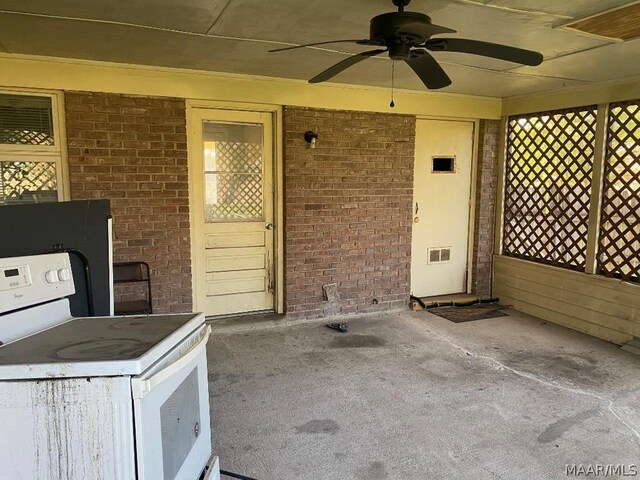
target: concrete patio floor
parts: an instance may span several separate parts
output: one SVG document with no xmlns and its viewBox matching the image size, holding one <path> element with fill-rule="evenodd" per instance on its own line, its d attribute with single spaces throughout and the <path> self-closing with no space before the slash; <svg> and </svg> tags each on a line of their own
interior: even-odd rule
<svg viewBox="0 0 640 480">
<path fill-rule="evenodd" d="M 249 318 L 212 322 L 214 329 L 208 348 L 214 455 L 220 455 L 221 468 L 264 480 L 379 479 L 567 479 L 566 466 L 623 466 L 628 474 L 640 470 L 640 357 L 619 350 L 615 345 L 512 311 L 506 317 L 456 324 L 426 312 L 404 312 L 350 318 L 351 332 L 344 334 L 325 328 L 326 321 L 267 328 L 275 322 Z M 606 478 L 640 478 L 640 473 L 634 476 L 612 475 Z M 579 474 L 571 478 L 595 478 Z"/>
</svg>

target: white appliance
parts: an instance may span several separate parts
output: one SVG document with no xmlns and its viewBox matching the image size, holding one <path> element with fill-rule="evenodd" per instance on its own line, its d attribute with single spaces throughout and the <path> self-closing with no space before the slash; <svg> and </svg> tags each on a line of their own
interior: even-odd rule
<svg viewBox="0 0 640 480">
<path fill-rule="evenodd" d="M 210 332 L 202 313 L 136 316 L 72 318 L 67 297 L 75 292 L 68 253 L 44 255 L 0 259 L 0 479 L 103 480 L 181 480 L 220 479 L 217 459 L 211 457 L 206 345 Z"/>
</svg>

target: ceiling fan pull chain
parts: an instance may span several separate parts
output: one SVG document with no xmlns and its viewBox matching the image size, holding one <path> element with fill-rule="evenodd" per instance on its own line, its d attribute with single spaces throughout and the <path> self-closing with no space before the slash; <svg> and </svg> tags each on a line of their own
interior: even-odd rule
<svg viewBox="0 0 640 480">
<path fill-rule="evenodd" d="M 391 101 L 389 106 L 393 108 L 395 107 L 394 98 L 394 76 L 395 64 L 395 60 L 392 60 L 391 80 Z"/>
</svg>

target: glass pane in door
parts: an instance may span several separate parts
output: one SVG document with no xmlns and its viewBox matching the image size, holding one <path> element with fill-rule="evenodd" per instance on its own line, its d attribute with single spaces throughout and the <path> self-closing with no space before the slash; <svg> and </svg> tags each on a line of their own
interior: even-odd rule
<svg viewBox="0 0 640 480">
<path fill-rule="evenodd" d="M 256 124 L 219 123 L 203 121 L 205 200 L 205 222 L 264 221 L 263 185 L 263 126 Z"/>
</svg>

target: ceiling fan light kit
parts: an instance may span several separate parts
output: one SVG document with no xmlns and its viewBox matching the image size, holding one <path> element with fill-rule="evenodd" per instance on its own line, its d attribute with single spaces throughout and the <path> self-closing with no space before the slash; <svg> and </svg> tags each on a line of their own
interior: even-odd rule
<svg viewBox="0 0 640 480">
<path fill-rule="evenodd" d="M 411 0 L 391 0 L 398 8 L 397 12 L 384 13 L 370 20 L 370 34 L 368 39 L 326 41 L 271 50 L 270 53 L 333 43 L 353 43 L 361 45 L 374 46 L 378 48 L 350 56 L 330 67 L 308 81 L 312 83 L 319 83 L 329 80 L 339 73 L 360 62 L 386 52 L 392 60 L 403 61 L 408 64 L 428 89 L 439 89 L 452 84 L 451 80 L 430 52 L 448 51 L 478 55 L 533 66 L 539 65 L 543 60 L 543 56 L 539 52 L 499 44 L 459 38 L 431 38 L 435 35 L 457 33 L 453 29 L 433 24 L 429 16 L 421 13 L 405 11 L 404 7 L 409 4 Z"/>
</svg>

